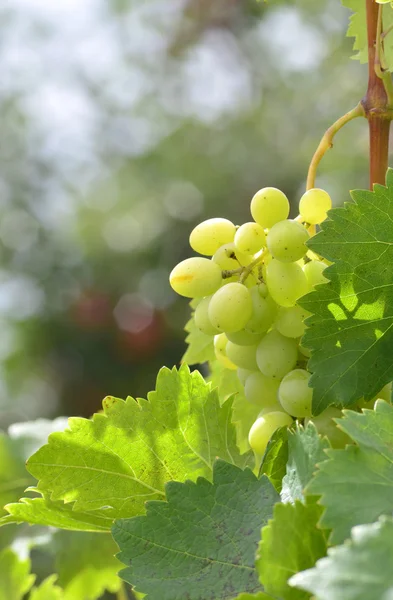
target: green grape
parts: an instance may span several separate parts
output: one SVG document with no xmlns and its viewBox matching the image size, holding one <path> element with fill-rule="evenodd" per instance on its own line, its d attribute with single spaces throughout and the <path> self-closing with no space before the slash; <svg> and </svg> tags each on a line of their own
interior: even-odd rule
<svg viewBox="0 0 393 600">
<path fill-rule="evenodd" d="M 266 284 L 262 282 L 259 282 L 257 286 L 258 291 L 261 297 L 266 298 L 268 295 L 268 289 Z"/>
<path fill-rule="evenodd" d="M 305 328 L 304 319 L 311 314 L 304 309 L 297 305 L 287 308 L 285 307 L 280 307 L 276 318 L 274 324 L 277 330 L 284 336 L 292 338 L 299 338 L 304 334 Z"/>
<path fill-rule="evenodd" d="M 293 423 L 292 418 L 287 414 L 280 411 L 274 411 L 257 418 L 250 430 L 248 440 L 251 447 L 257 455 L 263 455 L 270 439 L 274 433 L 278 428 L 287 426 L 288 427 Z"/>
<path fill-rule="evenodd" d="M 286 374 L 282 380 L 279 387 L 278 394 L 279 401 L 286 412 L 295 417 L 300 418 L 311 416 L 312 404 L 312 390 L 308 385 L 310 374 L 306 370 L 300 369 L 295 369 Z"/>
<path fill-rule="evenodd" d="M 229 359 L 238 367 L 246 369 L 253 371 L 258 369 L 258 366 L 256 362 L 256 350 L 257 346 L 241 346 L 228 341 L 226 348 L 226 352 Z"/>
<path fill-rule="evenodd" d="M 243 346 L 257 345 L 262 338 L 262 334 L 255 334 L 248 331 L 244 329 L 234 332 L 229 332 L 226 334 L 229 341 L 233 342 L 233 343 L 238 345 Z"/>
<path fill-rule="evenodd" d="M 214 349 L 215 355 L 217 359 L 225 368 L 233 370 L 237 368 L 229 359 L 226 354 L 226 348 L 228 341 L 226 335 L 224 333 L 214 336 Z"/>
<path fill-rule="evenodd" d="M 221 218 L 213 218 L 204 221 L 195 227 L 190 234 L 189 242 L 193 250 L 203 255 L 212 256 L 222 245 L 233 241 L 236 231 L 235 225 L 229 220 Z"/>
<path fill-rule="evenodd" d="M 289 214 L 290 207 L 288 199 L 285 194 L 276 188 L 269 187 L 259 190 L 252 199 L 250 208 L 253 219 L 263 228 L 271 228 L 274 224 L 287 218 Z"/>
<path fill-rule="evenodd" d="M 263 298 L 256 287 L 253 287 L 250 291 L 253 307 L 252 315 L 245 327 L 247 331 L 256 334 L 265 333 L 271 326 L 277 314 L 277 306 L 270 296 Z"/>
<path fill-rule="evenodd" d="M 298 261 L 306 255 L 307 249 L 305 244 L 309 238 L 309 233 L 303 225 L 293 220 L 285 220 L 277 223 L 270 229 L 267 235 L 267 246 L 272 256 L 278 260 L 285 263 Z"/>
<path fill-rule="evenodd" d="M 261 250 L 266 244 L 266 239 L 264 229 L 258 224 L 254 222 L 248 222 L 239 227 L 235 235 L 234 242 L 237 249 L 238 250 L 247 254 L 255 254 Z"/>
<path fill-rule="evenodd" d="M 295 305 L 298 299 L 309 291 L 309 286 L 305 275 L 301 267 L 295 263 L 283 263 L 273 258 L 266 267 L 266 281 L 270 295 L 277 304 L 286 307 L 290 307 Z"/>
<path fill-rule="evenodd" d="M 327 266 L 326 264 L 321 261 L 317 260 L 313 260 L 306 263 L 303 267 L 303 271 L 307 279 L 310 288 L 312 288 L 319 284 L 327 283 L 327 278 L 323 274 L 323 272 Z"/>
<path fill-rule="evenodd" d="M 234 243 L 228 243 L 220 247 L 215 253 L 212 259 L 214 263 L 220 266 L 221 270 L 232 270 L 240 268 L 242 266 L 246 266 L 252 262 L 253 257 L 237 250 Z"/>
<path fill-rule="evenodd" d="M 248 377 L 254 372 L 247 369 L 239 368 L 238 367 L 237 372 L 238 378 L 241 384 L 244 386 Z"/>
<path fill-rule="evenodd" d="M 298 348 L 299 352 L 299 357 L 302 361 L 303 360 L 306 358 L 310 358 L 311 354 L 311 351 L 307 348 L 299 344 Z"/>
<path fill-rule="evenodd" d="M 268 377 L 273 377 L 278 379 L 282 378 L 295 367 L 297 360 L 297 344 L 295 340 L 283 336 L 276 330 L 270 330 L 264 337 L 258 346 L 256 358 L 258 366 L 261 372 Z"/>
<path fill-rule="evenodd" d="M 352 439 L 338 427 L 333 419 L 339 419 L 343 416 L 342 411 L 337 408 L 330 406 L 318 416 L 314 416 L 305 420 L 305 426 L 309 421 L 313 422 L 319 434 L 327 437 L 332 447 L 338 449 L 342 449 L 348 444 L 353 443 Z"/>
<path fill-rule="evenodd" d="M 212 296 L 207 296 L 201 300 L 196 308 L 194 315 L 194 319 L 196 327 L 201 331 L 207 335 L 213 336 L 220 333 L 218 329 L 213 326 L 210 321 L 208 314 L 208 309 L 210 301 Z"/>
<path fill-rule="evenodd" d="M 277 397 L 280 381 L 271 377 L 268 377 L 258 371 L 248 376 L 245 383 L 245 395 L 248 401 L 252 404 L 263 407 L 277 405 L 277 410 L 279 410 L 278 395 Z"/>
<path fill-rule="evenodd" d="M 171 287 L 180 295 L 192 298 L 207 296 L 215 292 L 221 286 L 222 280 L 222 275 L 220 267 L 209 259 L 197 257 L 193 257 L 180 262 L 172 271 L 169 278 Z"/>
<path fill-rule="evenodd" d="M 299 211 L 302 218 L 305 222 L 312 224 L 319 224 L 326 219 L 328 210 L 332 208 L 332 201 L 328 193 L 321 189 L 315 188 L 307 191 L 300 200 L 299 205 Z"/>
<path fill-rule="evenodd" d="M 243 285 L 239 283 L 229 283 L 217 291 L 210 300 L 208 313 L 211 323 L 221 331 L 230 332 L 238 331 L 244 328 L 252 313 L 252 300 L 249 290 Z"/>
</svg>

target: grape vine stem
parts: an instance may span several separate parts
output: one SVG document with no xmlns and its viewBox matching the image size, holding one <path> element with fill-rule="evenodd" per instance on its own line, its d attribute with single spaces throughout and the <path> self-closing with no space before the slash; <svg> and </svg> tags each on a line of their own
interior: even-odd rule
<svg viewBox="0 0 393 600">
<path fill-rule="evenodd" d="M 344 127 L 347 123 L 356 118 L 361 116 L 365 117 L 365 111 L 362 104 L 360 103 L 350 111 L 341 117 L 327 129 L 321 140 L 317 149 L 314 154 L 309 167 L 307 179 L 307 190 L 315 188 L 315 183 L 318 166 L 326 152 L 333 146 L 333 139 L 337 132 Z"/>
</svg>

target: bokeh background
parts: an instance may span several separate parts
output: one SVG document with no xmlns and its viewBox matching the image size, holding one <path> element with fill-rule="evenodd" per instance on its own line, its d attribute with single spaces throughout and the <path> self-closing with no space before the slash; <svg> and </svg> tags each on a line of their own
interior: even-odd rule
<svg viewBox="0 0 393 600">
<path fill-rule="evenodd" d="M 294 210 L 304 187 L 308 163 L 326 127 L 357 103 L 366 89 L 366 68 L 350 59 L 352 41 L 344 38 L 349 14 L 337 0 L 310 0 L 259 2 L 250 0 L 15 0 L 0 7 L 0 428 L 39 417 L 53 418 L 59 415 L 90 415 L 100 408 L 104 395 L 144 397 L 153 386 L 159 366 L 177 364 L 185 348 L 183 327 L 190 311 L 186 302 L 174 295 L 167 282 L 171 267 L 191 253 L 187 239 L 192 226 L 206 218 L 220 215 L 239 223 L 249 220 L 249 201 L 257 189 L 271 184 L 286 191 Z M 323 162 L 317 183 L 329 191 L 338 205 L 347 199 L 350 188 L 367 186 L 367 126 L 359 119 L 338 135 L 336 145 Z"/>
</svg>

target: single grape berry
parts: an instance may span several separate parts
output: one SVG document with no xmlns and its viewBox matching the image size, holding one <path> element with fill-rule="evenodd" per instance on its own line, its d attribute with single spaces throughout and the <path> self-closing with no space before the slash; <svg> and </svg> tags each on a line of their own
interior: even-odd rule
<svg viewBox="0 0 393 600">
<path fill-rule="evenodd" d="M 327 192 L 318 188 L 314 188 L 307 191 L 300 200 L 299 205 L 299 211 L 302 218 L 305 222 L 312 224 L 320 224 L 326 219 L 328 210 L 332 208 L 332 200 Z"/>
<path fill-rule="evenodd" d="M 309 284 L 310 288 L 314 287 L 317 285 L 325 283 L 329 280 L 323 275 L 323 271 L 326 269 L 327 265 L 321 261 L 317 260 L 313 260 L 306 263 L 303 267 L 303 271 L 306 277 Z"/>
<path fill-rule="evenodd" d="M 257 223 L 251 221 L 240 226 L 235 235 L 234 242 L 237 249 L 242 252 L 253 255 L 260 251 L 266 244 L 266 239 L 264 229 Z"/>
<path fill-rule="evenodd" d="M 304 319 L 311 315 L 309 312 L 297 305 L 287 308 L 285 307 L 280 307 L 276 318 L 274 324 L 277 330 L 284 336 L 292 338 L 298 338 L 304 335 L 305 328 Z"/>
<path fill-rule="evenodd" d="M 210 301 L 208 312 L 209 318 L 214 327 L 224 332 L 235 332 L 244 328 L 252 313 L 252 302 L 249 290 L 244 285 L 234 282 L 221 287 L 213 296 Z"/>
<path fill-rule="evenodd" d="M 303 225 L 293 220 L 286 220 L 276 223 L 269 231 L 267 237 L 267 246 L 272 256 L 278 260 L 285 263 L 297 261 L 304 257 L 307 251 L 306 243 L 309 238 L 309 233 Z"/>
<path fill-rule="evenodd" d="M 291 417 L 287 414 L 280 411 L 267 412 L 264 416 L 258 417 L 252 426 L 249 433 L 249 444 L 256 454 L 263 455 L 270 439 L 276 430 L 280 427 L 289 427 L 293 422 Z"/>
<path fill-rule="evenodd" d="M 281 409 L 278 401 L 278 391 L 280 384 L 280 380 L 270 377 L 266 377 L 260 370 L 249 375 L 246 380 L 244 392 L 247 399 L 250 403 L 261 407 L 277 405 L 277 410 Z"/>
<path fill-rule="evenodd" d="M 236 229 L 235 225 L 229 220 L 222 218 L 213 218 L 204 221 L 195 227 L 191 232 L 189 240 L 191 248 L 200 254 L 204 255 L 211 256 L 217 251 L 219 247 L 234 240 Z"/>
<path fill-rule="evenodd" d="M 288 199 L 284 193 L 276 188 L 268 187 L 260 190 L 256 193 L 252 199 L 250 208 L 253 219 L 263 228 L 271 228 L 274 224 L 287 218 L 289 214 L 290 206 Z"/>
<path fill-rule="evenodd" d="M 221 246 L 215 253 L 212 258 L 213 262 L 219 265 L 222 270 L 232 270 L 240 268 L 242 266 L 246 266 L 252 262 L 253 257 L 238 250 L 234 243 L 229 243 Z"/>
<path fill-rule="evenodd" d="M 266 334 L 258 346 L 257 351 L 257 363 L 260 370 L 265 376 L 281 379 L 290 371 L 295 367 L 297 360 L 297 344 L 295 340 L 286 337 L 280 334 L 277 330 L 273 329 Z"/>
<path fill-rule="evenodd" d="M 305 294 L 310 290 L 306 277 L 301 267 L 296 263 L 283 263 L 273 258 L 267 265 L 266 270 L 266 281 L 269 292 L 274 301 L 281 306 L 288 307 L 294 306 L 299 298 Z"/>
<path fill-rule="evenodd" d="M 286 412 L 295 417 L 300 418 L 311 416 L 312 404 L 312 390 L 308 385 L 310 374 L 306 370 L 300 369 L 295 369 L 286 374 L 282 380 L 279 387 L 278 394 L 279 401 Z"/>
<path fill-rule="evenodd" d="M 226 353 L 228 357 L 237 367 L 247 369 L 253 371 L 258 369 L 258 366 L 256 362 L 256 346 L 241 346 L 228 341 L 226 348 Z"/>
<path fill-rule="evenodd" d="M 209 259 L 197 257 L 193 257 L 180 262 L 172 271 L 169 278 L 171 287 L 180 295 L 191 298 L 207 296 L 215 292 L 222 285 L 222 273 L 219 266 Z"/>
</svg>

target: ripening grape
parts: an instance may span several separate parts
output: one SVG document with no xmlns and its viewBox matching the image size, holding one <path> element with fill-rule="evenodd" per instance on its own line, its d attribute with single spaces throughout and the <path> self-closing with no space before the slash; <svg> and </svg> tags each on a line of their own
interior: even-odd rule
<svg viewBox="0 0 393 600">
<path fill-rule="evenodd" d="M 266 284 L 262 282 L 259 282 L 257 286 L 258 291 L 261 296 L 261 297 L 266 298 L 268 295 L 268 289 Z"/>
<path fill-rule="evenodd" d="M 237 249 L 242 252 L 253 255 L 260 251 L 266 244 L 266 239 L 264 229 L 257 223 L 251 221 L 240 226 L 235 235 L 234 242 Z"/>
<path fill-rule="evenodd" d="M 211 297 L 212 296 L 207 296 L 201 300 L 196 308 L 194 315 L 194 319 L 196 327 L 201 331 L 207 335 L 213 336 L 220 333 L 218 329 L 214 327 L 210 321 L 208 314 L 208 309 Z"/>
<path fill-rule="evenodd" d="M 285 220 L 277 223 L 270 229 L 267 235 L 267 246 L 272 256 L 278 260 L 285 263 L 298 261 L 304 257 L 307 251 L 306 243 L 309 238 L 309 233 L 303 225 L 293 220 Z"/>
<path fill-rule="evenodd" d="M 272 377 L 280 379 L 295 367 L 297 360 L 297 344 L 295 340 L 286 337 L 282 335 L 276 330 L 270 330 L 264 337 L 258 346 L 256 358 L 258 366 L 261 372 L 268 377 Z"/>
<path fill-rule="evenodd" d="M 262 410 L 258 413 L 258 417 L 260 417 L 266 415 L 267 413 L 274 412 L 282 412 L 286 414 L 288 414 L 286 412 L 278 402 L 277 404 L 273 405 L 267 406 L 261 409 Z"/>
<path fill-rule="evenodd" d="M 256 454 L 263 455 L 270 439 L 274 433 L 278 428 L 287 426 L 288 428 L 292 423 L 292 418 L 287 414 L 280 411 L 274 411 L 257 418 L 250 430 L 248 439 L 251 447 Z"/>
<path fill-rule="evenodd" d="M 287 337 L 294 338 L 300 337 L 304 334 L 305 328 L 304 319 L 311 314 L 306 310 L 297 305 L 287 308 L 285 307 L 279 307 L 277 315 L 274 324 L 276 329 L 283 335 Z"/>
<path fill-rule="evenodd" d="M 276 188 L 268 187 L 260 190 L 253 196 L 251 203 L 251 213 L 254 220 L 263 228 L 271 228 L 274 224 L 287 218 L 289 214 L 290 207 L 288 199 L 285 194 Z"/>
<path fill-rule="evenodd" d="M 262 338 L 262 334 L 255 334 L 248 331 L 244 329 L 234 332 L 228 332 L 226 333 L 228 340 L 238 345 L 243 346 L 257 345 Z"/>
<path fill-rule="evenodd" d="M 352 439 L 338 427 L 333 419 L 339 419 L 343 416 L 342 411 L 335 407 L 330 406 L 318 416 L 314 416 L 308 419 L 306 419 L 305 424 L 312 420 L 319 434 L 327 437 L 332 447 L 338 449 L 342 449 L 348 444 L 353 443 Z"/>
<path fill-rule="evenodd" d="M 172 271 L 169 278 L 171 287 L 180 295 L 192 298 L 207 296 L 215 292 L 221 286 L 222 280 L 222 275 L 220 267 L 209 259 L 198 257 L 193 257 L 180 262 Z"/>
<path fill-rule="evenodd" d="M 233 282 L 221 287 L 213 296 L 210 301 L 209 306 L 208 313 L 211 323 L 221 331 L 232 332 L 238 331 L 244 328 L 252 313 L 252 302 L 249 290 L 242 284 Z"/>
<path fill-rule="evenodd" d="M 246 330 L 255 334 L 267 332 L 276 317 L 277 311 L 277 306 L 270 296 L 263 298 L 256 287 L 253 287 L 250 291 L 253 307 L 252 316 L 246 324 Z"/>
<path fill-rule="evenodd" d="M 302 418 L 311 415 L 312 407 L 312 390 L 308 385 L 310 374 L 306 370 L 300 369 L 295 369 L 285 375 L 280 384 L 278 392 L 278 396 L 280 403 L 286 412 L 295 417 Z"/>
<path fill-rule="evenodd" d="M 229 359 L 226 354 L 226 348 L 228 341 L 225 334 L 224 333 L 214 336 L 214 349 L 215 355 L 217 359 L 225 368 L 233 370 L 237 368 Z"/>
<path fill-rule="evenodd" d="M 299 205 L 299 211 L 302 218 L 305 222 L 312 224 L 320 224 L 326 219 L 328 210 L 332 208 L 332 200 L 327 192 L 319 188 L 315 188 L 307 191 L 300 200 Z"/>
<path fill-rule="evenodd" d="M 273 258 L 266 267 L 266 281 L 270 295 L 277 304 L 286 307 L 294 306 L 299 298 L 309 291 L 308 283 L 305 275 L 301 267 L 295 263 L 283 263 Z"/>
<path fill-rule="evenodd" d="M 242 266 L 246 266 L 252 262 L 253 257 L 240 251 L 236 248 L 234 243 L 225 244 L 218 249 L 213 256 L 212 261 L 218 265 L 219 265 L 222 270 L 232 270 L 240 268 Z"/>
<path fill-rule="evenodd" d="M 235 225 L 229 220 L 222 218 L 213 218 L 204 221 L 195 227 L 192 231 L 189 238 L 190 246 L 197 252 L 203 255 L 212 256 L 218 249 L 222 245 L 233 241 L 236 231 Z"/>
<path fill-rule="evenodd" d="M 278 395 L 278 391 L 280 384 L 280 380 L 269 377 L 258 371 L 249 375 L 246 380 L 244 388 L 245 395 L 248 401 L 251 403 L 261 407 L 277 405 L 277 410 L 279 410 Z"/>
<path fill-rule="evenodd" d="M 258 366 L 256 362 L 256 346 L 241 346 L 228 341 L 226 348 L 226 353 L 229 359 L 238 367 L 246 369 L 253 371 L 258 369 Z"/>
<path fill-rule="evenodd" d="M 239 380 L 244 387 L 245 384 L 247 379 L 253 372 L 247 369 L 239 368 L 237 370 L 237 375 Z"/>
<path fill-rule="evenodd" d="M 306 263 L 303 267 L 303 271 L 307 279 L 310 288 L 312 288 L 319 284 L 327 283 L 327 278 L 323 275 L 323 271 L 326 269 L 327 265 L 321 261 L 317 260 L 313 260 Z"/>
</svg>

